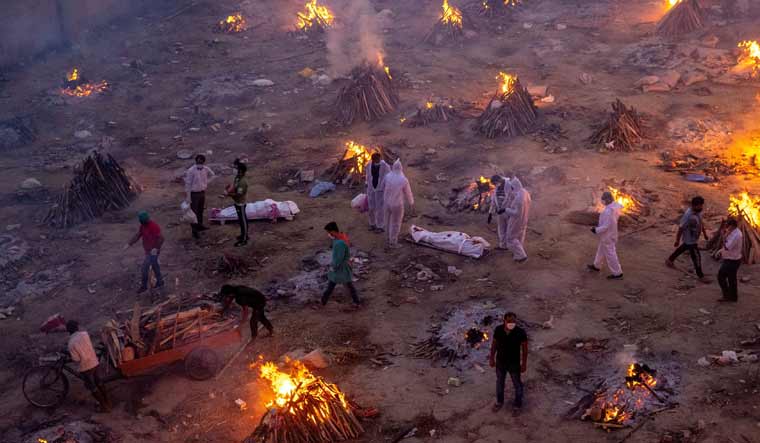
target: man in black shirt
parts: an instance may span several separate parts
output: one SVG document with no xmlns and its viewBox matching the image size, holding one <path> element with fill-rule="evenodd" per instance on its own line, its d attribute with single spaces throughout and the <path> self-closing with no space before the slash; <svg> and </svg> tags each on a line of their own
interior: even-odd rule
<svg viewBox="0 0 760 443">
<path fill-rule="evenodd" d="M 523 393 L 523 384 L 521 380 L 521 374 L 527 370 L 527 336 L 524 330 L 516 325 L 516 315 L 510 311 L 504 315 L 504 324 L 495 328 L 490 353 L 489 363 L 491 367 L 495 367 L 497 375 L 497 384 L 496 388 L 497 402 L 492 408 L 493 412 L 500 410 L 504 403 L 504 395 L 506 374 L 509 373 L 515 390 L 515 397 L 513 405 L 513 415 L 517 416 L 522 405 Z"/>
<path fill-rule="evenodd" d="M 223 314 L 227 311 L 233 300 L 242 308 L 242 314 L 241 323 L 247 319 L 248 315 L 248 307 L 253 311 L 250 320 L 251 337 L 255 338 L 257 335 L 259 320 L 268 329 L 269 335 L 273 335 L 273 327 L 270 321 L 266 318 L 265 314 L 266 298 L 260 291 L 249 287 L 243 286 L 223 285 L 220 291 L 220 296 L 223 301 Z"/>
</svg>

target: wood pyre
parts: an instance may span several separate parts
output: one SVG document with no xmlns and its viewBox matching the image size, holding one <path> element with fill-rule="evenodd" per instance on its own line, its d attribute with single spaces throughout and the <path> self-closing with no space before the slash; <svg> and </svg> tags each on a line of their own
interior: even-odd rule
<svg viewBox="0 0 760 443">
<path fill-rule="evenodd" d="M 491 200 L 495 187 L 491 184 L 490 180 L 482 176 L 481 177 L 466 184 L 467 185 L 452 188 L 448 203 L 446 205 L 447 209 L 454 212 L 474 212 L 489 213 L 491 206 Z"/>
<path fill-rule="evenodd" d="M 705 23 L 705 19 L 703 11 L 699 4 L 698 0 L 679 0 L 666 14 L 658 23 L 656 30 L 657 34 L 666 37 L 673 37 L 689 33 L 704 27 Z"/>
<path fill-rule="evenodd" d="M 377 153 L 381 156 L 383 160 L 390 164 L 398 158 L 392 150 L 378 146 L 374 147 L 368 147 L 352 141 L 348 141 L 345 145 L 345 149 L 343 153 L 329 172 L 329 181 L 338 184 L 346 184 L 350 187 L 355 185 L 364 183 L 365 179 L 365 168 L 369 166 L 372 154 Z"/>
<path fill-rule="evenodd" d="M 350 83 L 342 88 L 334 104 L 334 122 L 343 126 L 348 126 L 358 120 L 370 122 L 396 110 L 399 99 L 389 68 L 379 62 L 375 64 L 366 63 L 354 69 L 350 76 Z"/>
<path fill-rule="evenodd" d="M 458 42 L 462 40 L 464 36 L 464 26 L 471 27 L 471 22 L 467 16 L 457 7 L 449 4 L 448 0 L 443 0 L 441 16 L 426 35 L 423 41 L 426 43 L 431 43 L 435 45 L 440 45 L 448 41 Z"/>
<path fill-rule="evenodd" d="M 474 129 L 489 138 L 494 138 L 498 136 L 508 136 L 525 135 L 533 129 L 538 116 L 536 108 L 530 95 L 527 90 L 520 82 L 517 76 L 507 74 L 500 72 L 497 78 L 502 81 L 501 86 L 477 120 Z"/>
<path fill-rule="evenodd" d="M 742 247 L 743 263 L 748 264 L 753 264 L 760 263 L 760 197 L 753 197 L 749 193 L 745 192 L 738 196 L 731 196 L 730 201 L 731 201 L 728 212 L 730 216 L 735 218 L 738 223 L 737 229 L 739 229 L 743 236 L 743 243 Z M 723 220 L 719 229 L 713 235 L 708 243 L 708 247 L 716 254 L 725 244 L 726 234 L 726 221 Z"/>
<path fill-rule="evenodd" d="M 422 106 L 419 106 L 414 114 L 401 120 L 403 126 L 413 128 L 421 126 L 426 126 L 432 123 L 439 122 L 447 122 L 459 116 L 452 105 L 448 103 L 444 103 L 429 101 Z"/>
<path fill-rule="evenodd" d="M 641 118 L 635 108 L 626 106 L 623 102 L 618 99 L 612 104 L 613 111 L 608 117 L 605 123 L 599 127 L 589 139 L 592 144 L 605 147 L 608 151 L 631 151 L 642 142 L 643 132 Z"/>
</svg>

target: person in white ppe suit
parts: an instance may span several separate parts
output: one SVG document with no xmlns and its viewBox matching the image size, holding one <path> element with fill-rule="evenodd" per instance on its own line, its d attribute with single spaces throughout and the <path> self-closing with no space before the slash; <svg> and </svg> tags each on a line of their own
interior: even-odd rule
<svg viewBox="0 0 760 443">
<path fill-rule="evenodd" d="M 592 232 L 599 236 L 599 242 L 594 262 L 593 264 L 588 265 L 588 269 L 598 273 L 605 262 L 611 273 L 607 278 L 610 279 L 623 279 L 623 274 L 616 250 L 616 244 L 618 240 L 618 222 L 623 206 L 615 201 L 610 192 L 604 192 L 601 197 L 601 201 L 606 206 L 600 215 L 598 226 L 591 228 Z"/>
<path fill-rule="evenodd" d="M 493 175 L 490 180 L 495 189 L 491 196 L 491 204 L 489 218 L 489 223 L 492 216 L 495 216 L 497 223 L 498 249 L 508 249 L 507 238 L 507 231 L 509 218 L 505 211 L 509 207 L 511 194 L 511 187 L 508 178 L 498 175 Z"/>
<path fill-rule="evenodd" d="M 516 177 L 510 180 L 511 196 L 511 202 L 504 212 L 508 217 L 508 223 L 506 235 L 508 248 L 512 251 L 514 260 L 521 263 L 527 260 L 527 255 L 524 249 L 524 245 L 531 203 L 531 198 L 529 193 L 522 185 L 519 179 Z"/>
<path fill-rule="evenodd" d="M 384 217 L 384 222 L 387 234 L 388 245 L 392 248 L 398 248 L 398 238 L 401 228 L 404 214 L 405 204 L 409 204 L 413 208 L 414 200 L 409 182 L 403 173 L 403 168 L 399 159 L 392 165 L 391 172 L 386 175 L 383 185 Z"/>
<path fill-rule="evenodd" d="M 367 186 L 366 191 L 368 207 L 369 229 L 372 231 L 382 232 L 385 225 L 384 220 L 384 213 L 383 209 L 384 205 L 383 187 L 385 178 L 390 171 L 390 166 L 384 161 L 379 153 L 373 153 L 369 164 L 366 168 L 366 182 Z"/>
</svg>

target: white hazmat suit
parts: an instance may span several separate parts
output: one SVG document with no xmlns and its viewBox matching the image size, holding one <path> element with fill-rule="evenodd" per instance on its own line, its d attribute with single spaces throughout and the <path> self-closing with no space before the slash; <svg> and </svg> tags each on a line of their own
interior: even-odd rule
<svg viewBox="0 0 760 443">
<path fill-rule="evenodd" d="M 509 206 L 512 195 L 510 181 L 507 177 L 502 177 L 503 183 L 492 193 L 491 200 L 491 205 L 490 212 L 496 217 L 497 225 L 498 247 L 502 249 L 508 249 L 507 238 L 507 232 L 509 216 L 507 215 L 505 211 Z M 503 195 L 499 196 L 499 191 L 503 191 Z"/>
<path fill-rule="evenodd" d="M 368 208 L 369 227 L 384 228 L 384 213 L 383 209 L 384 205 L 383 187 L 385 178 L 390 171 L 390 166 L 382 159 L 379 164 L 379 174 L 377 186 L 373 186 L 372 166 L 372 162 L 366 165 L 366 179 L 367 187 L 366 191 Z"/>
<path fill-rule="evenodd" d="M 398 237 L 401 229 L 404 213 L 405 204 L 414 205 L 414 200 L 409 181 L 403 173 L 403 168 L 400 160 L 396 160 L 392 166 L 390 173 L 386 175 L 383 185 L 384 210 L 384 222 L 388 237 L 388 243 L 392 246 L 398 245 Z"/>
<path fill-rule="evenodd" d="M 514 260 L 519 261 L 524 261 L 527 257 L 524 246 L 531 203 L 531 198 L 529 193 L 522 185 L 519 179 L 515 177 L 510 181 L 511 193 L 511 202 L 505 212 L 508 217 L 507 236 L 507 246 L 512 251 Z"/>
<path fill-rule="evenodd" d="M 594 266 L 598 269 L 601 269 L 605 261 L 612 275 L 617 276 L 623 274 L 616 250 L 616 244 L 618 240 L 618 222 L 623 206 L 614 201 L 608 204 L 600 215 L 598 225 L 595 229 L 595 233 L 599 236 L 599 242 L 594 262 Z"/>
</svg>

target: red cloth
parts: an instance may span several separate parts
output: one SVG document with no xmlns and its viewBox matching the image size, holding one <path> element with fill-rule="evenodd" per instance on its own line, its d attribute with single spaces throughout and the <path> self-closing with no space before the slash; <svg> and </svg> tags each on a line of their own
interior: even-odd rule
<svg viewBox="0 0 760 443">
<path fill-rule="evenodd" d="M 150 253 L 151 250 L 155 248 L 159 248 L 161 235 L 161 230 L 158 224 L 153 221 L 149 221 L 145 224 L 141 224 L 139 232 L 142 239 L 143 247 L 146 253 Z"/>
<path fill-rule="evenodd" d="M 347 244 L 346 245 L 350 247 L 350 243 L 348 234 L 341 232 L 339 232 L 334 234 L 335 238 L 343 241 Z"/>
</svg>

